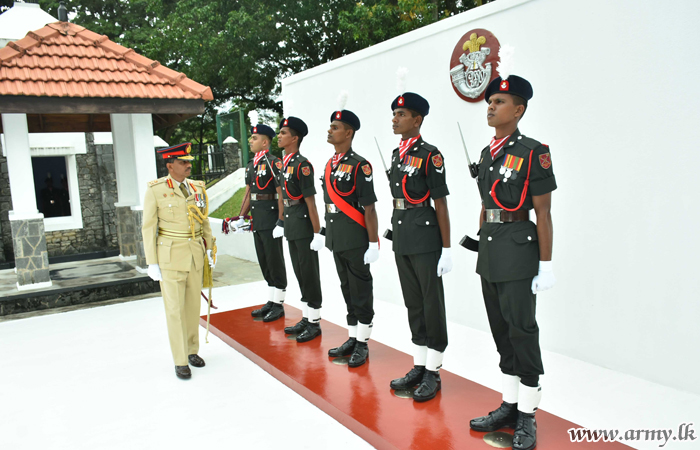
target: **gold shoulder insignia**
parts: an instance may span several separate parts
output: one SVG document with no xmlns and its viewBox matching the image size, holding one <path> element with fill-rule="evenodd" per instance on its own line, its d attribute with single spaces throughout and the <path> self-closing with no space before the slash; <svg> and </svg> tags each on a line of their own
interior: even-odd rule
<svg viewBox="0 0 700 450">
<path fill-rule="evenodd" d="M 148 182 L 148 187 L 151 187 L 164 182 L 166 181 L 168 177 L 164 177 Z"/>
<path fill-rule="evenodd" d="M 192 183 L 196 185 L 197 186 L 206 187 L 206 183 L 204 181 L 200 180 L 192 180 Z"/>
</svg>

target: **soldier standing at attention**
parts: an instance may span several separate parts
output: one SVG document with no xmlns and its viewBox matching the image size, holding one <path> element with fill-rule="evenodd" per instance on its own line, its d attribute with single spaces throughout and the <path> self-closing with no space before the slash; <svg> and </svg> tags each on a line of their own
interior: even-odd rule
<svg viewBox="0 0 700 450">
<path fill-rule="evenodd" d="M 263 124 L 258 124 L 251 127 L 250 148 L 254 155 L 253 159 L 248 163 L 245 173 L 246 190 L 238 219 L 233 225 L 236 229 L 244 224 L 243 216 L 250 211 L 252 218 L 252 230 L 254 234 L 254 243 L 258 260 L 263 276 L 269 287 L 268 301 L 262 308 L 251 311 L 252 317 L 263 317 L 263 322 L 271 322 L 284 316 L 283 302 L 285 298 L 287 282 L 282 240 L 280 238 L 283 234 L 283 201 L 281 188 L 277 176 L 283 168 L 283 162 L 268 151 L 275 133 L 272 128 Z M 257 123 L 257 114 L 253 113 L 251 117 L 251 123 Z M 279 227 L 278 239 L 273 237 L 273 230 Z"/>
<path fill-rule="evenodd" d="M 322 296 L 320 278 L 318 252 L 324 245 L 324 240 L 320 232 L 320 222 L 315 202 L 314 171 L 310 162 L 298 152 L 304 136 L 308 133 L 307 125 L 301 119 L 291 116 L 281 120 L 279 125 L 278 146 L 284 149 L 283 165 L 280 182 L 282 187 L 284 207 L 284 216 L 283 229 L 277 227 L 272 231 L 275 238 L 282 231 L 288 242 L 291 261 L 297 278 L 302 296 L 303 310 L 303 318 L 296 325 L 284 328 L 285 334 L 297 334 L 296 342 L 307 342 L 321 335 L 320 325 Z"/>
<path fill-rule="evenodd" d="M 442 365 L 443 355 L 448 343 L 443 283 L 441 276 L 451 271 L 450 224 L 446 197 L 449 193 L 446 183 L 444 159 L 438 149 L 423 140 L 420 131 L 424 118 L 429 113 L 429 103 L 420 95 L 408 91 L 393 100 L 391 106 L 393 113 L 393 132 L 402 136 L 398 149 L 394 149 L 390 169 L 390 186 L 393 198 L 392 234 L 393 248 L 414 345 L 414 367 L 403 377 L 390 382 L 391 389 L 408 389 L 418 385 L 413 397 L 415 401 L 421 402 L 433 399 L 441 388 L 439 369 Z M 436 203 L 434 209 L 430 199 Z"/>
<path fill-rule="evenodd" d="M 371 334 L 373 315 L 373 281 L 369 264 L 377 261 L 379 254 L 377 213 L 374 206 L 376 199 L 373 187 L 373 176 L 371 164 L 352 150 L 351 145 L 355 133 L 360 127 L 360 119 L 352 112 L 341 107 L 339 111 L 332 112 L 327 141 L 335 147 L 335 154 L 326 165 L 323 178 L 324 198 L 326 209 L 326 247 L 332 250 L 341 285 L 341 289 L 347 308 L 347 321 L 349 328 L 349 339 L 340 346 L 329 350 L 329 357 L 351 356 L 348 365 L 353 368 L 365 363 L 369 355 L 368 342 Z"/>
<path fill-rule="evenodd" d="M 553 235 L 552 221 L 550 211 L 552 191 L 556 189 L 549 148 L 537 141 L 519 134 L 518 125 L 526 110 L 533 93 L 530 83 L 521 77 L 504 73 L 499 65 L 500 75 L 489 84 L 485 93 L 488 125 L 495 129 L 495 137 L 482 152 L 478 174 L 478 182 L 482 198 L 479 250 L 476 272 L 481 276 L 482 289 L 489 323 L 500 357 L 500 368 L 502 372 L 502 405 L 487 416 L 472 419 L 470 423 L 471 428 L 478 431 L 493 431 L 506 426 L 514 428 L 513 450 L 530 450 L 536 446 L 536 429 L 535 414 L 541 398 L 539 375 L 544 374 L 539 344 L 539 331 L 535 316 L 537 292 L 551 288 L 555 282 L 551 263 Z M 529 218 L 533 208 L 537 219 L 536 226 Z"/>
<path fill-rule="evenodd" d="M 186 143 L 157 151 L 166 162 L 169 175 L 149 183 L 144 200 L 142 231 L 148 274 L 155 281 L 159 281 L 164 302 L 169 339 L 177 378 L 189 379 L 192 374 L 187 361 L 195 367 L 204 367 L 205 361 L 198 356 L 199 342 L 200 295 L 203 281 L 204 258 L 206 253 L 210 267 L 214 267 L 212 252 L 214 243 L 208 217 L 204 182 L 186 179 L 191 171 L 191 143 Z"/>
</svg>

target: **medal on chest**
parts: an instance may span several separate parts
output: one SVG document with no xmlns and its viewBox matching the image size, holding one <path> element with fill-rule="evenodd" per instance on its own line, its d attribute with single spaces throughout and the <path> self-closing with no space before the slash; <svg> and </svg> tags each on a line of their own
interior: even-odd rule
<svg viewBox="0 0 700 450">
<path fill-rule="evenodd" d="M 290 166 L 288 166 L 285 173 L 284 174 L 285 180 L 289 180 L 293 174 L 294 170 L 294 167 Z"/>
<path fill-rule="evenodd" d="M 404 160 L 404 163 L 401 170 L 408 173 L 409 176 L 413 176 L 420 169 L 422 165 L 423 159 L 414 157 L 410 155 L 407 155 Z"/>
<path fill-rule="evenodd" d="M 524 158 L 519 157 L 510 154 L 506 154 L 502 165 L 499 170 L 499 173 L 504 176 L 503 181 L 505 184 L 509 179 L 513 180 L 517 179 L 519 171 L 521 170 L 523 164 Z"/>
<path fill-rule="evenodd" d="M 266 164 L 262 163 L 264 164 L 259 164 L 257 167 L 257 175 L 258 177 L 266 175 Z"/>
<path fill-rule="evenodd" d="M 206 204 L 205 198 L 203 194 L 196 193 L 195 195 L 194 193 L 195 201 L 195 205 L 200 208 L 204 208 Z"/>
<path fill-rule="evenodd" d="M 347 180 L 348 181 L 350 181 L 352 172 L 353 166 L 348 164 L 340 164 L 334 173 L 334 175 L 337 179 L 342 180 L 343 178 Z"/>
</svg>

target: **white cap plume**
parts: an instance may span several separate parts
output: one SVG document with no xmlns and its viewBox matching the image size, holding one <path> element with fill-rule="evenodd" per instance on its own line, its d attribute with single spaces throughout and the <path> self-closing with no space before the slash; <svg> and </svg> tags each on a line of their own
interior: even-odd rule
<svg viewBox="0 0 700 450">
<path fill-rule="evenodd" d="M 340 111 L 344 110 L 348 100 L 349 94 L 350 93 L 346 90 L 342 90 L 344 91 L 341 91 L 337 100 L 338 106 L 337 110 Z"/>
<path fill-rule="evenodd" d="M 409 72 L 408 68 L 404 67 L 398 67 L 396 74 L 396 87 L 400 94 L 406 93 L 406 78 Z"/>
<path fill-rule="evenodd" d="M 499 52 L 499 61 L 497 70 L 502 80 L 507 80 L 509 76 L 513 74 L 514 70 L 515 63 L 514 58 L 514 47 L 506 44 L 500 47 Z"/>
<path fill-rule="evenodd" d="M 257 111 L 253 110 L 251 110 L 250 112 L 249 110 L 248 116 L 250 120 L 251 126 L 255 127 L 259 122 L 259 116 Z"/>
</svg>

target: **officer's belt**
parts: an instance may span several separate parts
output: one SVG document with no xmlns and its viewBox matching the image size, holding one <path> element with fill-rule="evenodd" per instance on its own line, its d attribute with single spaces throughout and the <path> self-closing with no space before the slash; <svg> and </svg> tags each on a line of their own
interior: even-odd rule
<svg viewBox="0 0 700 450">
<path fill-rule="evenodd" d="M 250 200 L 253 201 L 276 200 L 278 199 L 278 194 L 259 194 L 251 193 L 250 196 Z"/>
<path fill-rule="evenodd" d="M 303 203 L 302 200 L 298 200 L 284 199 L 283 202 L 284 202 L 284 206 L 293 206 L 298 205 Z"/>
<path fill-rule="evenodd" d="M 486 209 L 481 216 L 483 220 L 488 223 L 506 223 L 524 221 L 529 221 L 529 210 L 525 210 L 521 209 L 516 211 L 508 211 L 500 209 Z"/>
<path fill-rule="evenodd" d="M 327 214 L 328 213 L 341 213 L 342 211 L 341 209 L 334 204 L 325 204 Z M 360 209 L 360 204 L 356 202 L 348 202 L 348 204 L 355 208 Z"/>
<path fill-rule="evenodd" d="M 424 207 L 428 207 L 431 205 L 429 200 L 422 202 L 414 204 L 409 202 L 405 199 L 393 199 L 393 203 L 394 209 L 401 210 L 405 210 L 415 208 Z"/>
<path fill-rule="evenodd" d="M 160 228 L 158 230 L 158 236 L 166 237 L 171 239 L 178 240 L 188 240 L 192 238 L 192 232 L 171 230 Z M 203 234 L 201 229 L 194 232 L 194 238 L 202 237 Z"/>
</svg>

